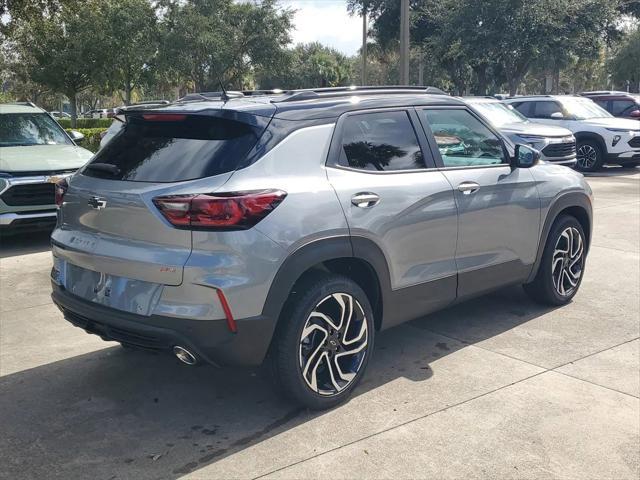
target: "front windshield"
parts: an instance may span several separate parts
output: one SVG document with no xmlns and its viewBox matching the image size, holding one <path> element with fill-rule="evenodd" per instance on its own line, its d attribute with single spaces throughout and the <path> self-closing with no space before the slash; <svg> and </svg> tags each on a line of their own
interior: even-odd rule
<svg viewBox="0 0 640 480">
<path fill-rule="evenodd" d="M 525 123 L 529 120 L 525 117 L 512 107 L 512 106 L 497 102 L 480 102 L 476 103 L 472 102 L 473 107 L 482 115 L 488 119 L 494 126 L 501 127 L 506 124 L 521 123 Z"/>
<path fill-rule="evenodd" d="M 573 98 L 570 97 L 562 99 L 562 105 L 568 114 L 578 120 L 582 120 L 595 118 L 612 117 L 612 115 L 604 109 L 591 100 L 587 99 Z"/>
<path fill-rule="evenodd" d="M 71 144 L 71 142 L 62 129 L 51 117 L 44 113 L 8 113 L 0 115 L 0 147 L 43 145 L 66 144 Z"/>
</svg>

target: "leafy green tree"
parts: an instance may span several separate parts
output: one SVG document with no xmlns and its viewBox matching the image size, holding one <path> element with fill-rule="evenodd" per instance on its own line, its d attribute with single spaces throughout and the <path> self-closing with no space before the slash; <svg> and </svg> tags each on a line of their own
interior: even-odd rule
<svg viewBox="0 0 640 480">
<path fill-rule="evenodd" d="M 284 89 L 340 86 L 350 84 L 353 78 L 351 61 L 347 57 L 336 50 L 316 42 L 306 44 L 300 44 L 291 50 L 287 52 L 285 60 L 278 68 L 271 68 L 260 71 L 256 78 L 260 88 L 280 88 Z"/>
<path fill-rule="evenodd" d="M 100 76 L 105 79 L 109 91 L 117 90 L 123 92 L 122 99 L 126 105 L 130 105 L 132 91 L 141 85 L 149 71 L 153 68 L 159 45 L 159 35 L 156 12 L 148 0 L 109 0 L 103 3 L 102 10 L 101 26 L 108 32 L 108 48 L 104 51 L 106 58 L 105 67 Z"/>
<path fill-rule="evenodd" d="M 197 91 L 216 90 L 220 88 L 220 83 L 237 88 L 243 88 L 246 77 L 256 70 L 273 68 L 283 61 L 286 46 L 290 41 L 289 33 L 291 28 L 292 12 L 279 10 L 275 0 L 265 0 L 258 4 L 250 3 L 237 3 L 230 0 L 169 0 L 163 4 L 163 34 L 159 63 L 170 77 L 191 83 Z"/>
<path fill-rule="evenodd" d="M 99 3 L 97 0 L 87 0 L 81 4 L 72 7 L 64 5 L 55 13 L 45 17 L 33 18 L 29 21 L 18 25 L 15 35 L 15 47 L 19 56 L 18 61 L 29 79 L 56 92 L 62 93 L 69 99 L 73 125 L 75 128 L 77 113 L 77 95 L 91 85 L 96 71 L 100 71 L 105 58 L 104 53 L 106 47 L 103 32 L 95 27 L 101 23 Z"/>
<path fill-rule="evenodd" d="M 610 63 L 613 80 L 619 85 L 626 86 L 627 82 L 631 89 L 640 92 L 640 27 L 637 27 L 634 31 L 629 34 Z"/>
<path fill-rule="evenodd" d="M 446 71 L 458 94 L 466 93 L 470 88 L 481 95 L 506 83 L 511 94 L 515 94 L 529 71 L 543 59 L 555 72 L 574 64 L 576 59 L 596 57 L 604 42 L 616 35 L 616 20 L 620 10 L 620 0 L 482 0 L 411 0 L 411 40 L 429 53 L 429 59 Z M 369 7 L 374 20 L 373 36 L 383 49 L 397 49 L 398 27 L 398 2 L 393 0 L 370 0 Z M 349 0 L 349 6 L 354 12 L 361 8 L 367 0 Z"/>
</svg>

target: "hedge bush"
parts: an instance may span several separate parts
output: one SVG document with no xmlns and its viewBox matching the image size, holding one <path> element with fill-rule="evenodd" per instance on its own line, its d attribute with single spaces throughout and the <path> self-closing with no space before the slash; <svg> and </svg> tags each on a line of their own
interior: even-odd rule
<svg viewBox="0 0 640 480">
<path fill-rule="evenodd" d="M 113 120 L 109 118 L 77 118 L 77 129 L 85 129 L 104 128 L 108 128 L 111 124 Z M 62 119 L 58 119 L 58 123 L 64 128 L 67 129 L 71 128 L 71 119 L 67 118 Z"/>
<path fill-rule="evenodd" d="M 95 153 L 99 149 L 101 137 L 100 134 L 107 129 L 105 128 L 76 128 L 75 130 L 83 134 L 85 137 L 81 142 L 80 140 L 79 145 Z M 67 128 L 67 132 L 69 132 L 73 129 Z"/>
</svg>

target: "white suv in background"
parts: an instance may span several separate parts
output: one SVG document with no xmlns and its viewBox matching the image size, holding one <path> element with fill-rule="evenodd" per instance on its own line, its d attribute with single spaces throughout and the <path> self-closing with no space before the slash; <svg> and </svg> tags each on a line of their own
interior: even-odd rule
<svg viewBox="0 0 640 480">
<path fill-rule="evenodd" d="M 634 167 L 640 164 L 640 127 L 637 121 L 613 117 L 612 115 L 589 99 L 570 95 L 538 95 L 512 98 L 504 101 L 535 122 L 564 127 L 573 132 L 577 143 L 577 169 L 584 171 L 596 171 L 605 163 L 619 164 L 624 167 Z"/>
</svg>

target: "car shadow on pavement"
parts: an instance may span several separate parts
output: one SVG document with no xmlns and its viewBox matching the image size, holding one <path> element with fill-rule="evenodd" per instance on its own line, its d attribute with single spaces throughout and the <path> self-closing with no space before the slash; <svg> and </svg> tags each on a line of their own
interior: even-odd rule
<svg viewBox="0 0 640 480">
<path fill-rule="evenodd" d="M 586 178 L 603 177 L 620 177 L 633 176 L 640 173 L 640 168 L 635 167 L 633 168 L 625 168 L 618 166 L 606 166 L 595 172 L 582 172 Z"/>
<path fill-rule="evenodd" d="M 168 356 L 127 350 L 115 346 L 0 377 L 0 478 L 95 478 L 116 479 L 177 478 L 291 430 L 324 415 L 338 416 L 344 429 L 359 423 L 346 406 L 343 412 L 313 412 L 295 407 L 275 394 L 266 367 L 254 369 L 217 369 L 209 366 L 187 367 Z M 437 367 L 433 362 L 478 341 L 497 335 L 548 311 L 528 301 L 519 288 L 511 288 L 377 334 L 375 351 L 365 376 L 350 402 L 357 402 L 362 395 L 375 395 L 375 389 L 400 379 L 428 383 Z M 274 459 L 261 458 L 260 462 L 268 464 Z M 444 331 L 446 336 L 433 333 Z"/>
<path fill-rule="evenodd" d="M 10 235 L 3 234 L 0 238 L 0 258 L 5 258 L 47 251 L 50 249 L 50 241 L 51 231 L 38 231 L 32 232 L 17 233 Z"/>
</svg>

